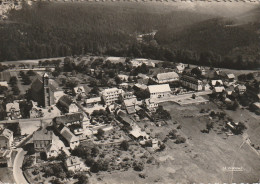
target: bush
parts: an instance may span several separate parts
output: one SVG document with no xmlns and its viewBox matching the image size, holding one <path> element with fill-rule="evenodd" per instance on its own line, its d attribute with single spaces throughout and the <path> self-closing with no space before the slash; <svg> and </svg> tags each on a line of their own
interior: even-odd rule
<svg viewBox="0 0 260 184">
<path fill-rule="evenodd" d="M 129 143 L 125 140 L 121 142 L 120 147 L 122 150 L 127 151 L 129 147 Z"/>
<path fill-rule="evenodd" d="M 177 136 L 175 143 L 178 144 L 185 143 L 186 141 L 187 140 L 183 137 L 179 136 Z"/>
<path fill-rule="evenodd" d="M 142 171 L 144 168 L 144 164 L 142 162 L 138 162 L 136 160 L 133 164 L 133 169 L 136 171 Z"/>
</svg>

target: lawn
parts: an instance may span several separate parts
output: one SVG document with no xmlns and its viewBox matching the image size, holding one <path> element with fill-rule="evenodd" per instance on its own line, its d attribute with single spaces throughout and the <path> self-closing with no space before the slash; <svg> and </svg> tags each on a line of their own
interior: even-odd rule
<svg viewBox="0 0 260 184">
<path fill-rule="evenodd" d="M 10 168 L 4 167 L 6 168 L 0 168 L 0 184 L 1 182 L 6 183 L 15 183 L 13 175 L 13 172 L 11 168 Z"/>
</svg>

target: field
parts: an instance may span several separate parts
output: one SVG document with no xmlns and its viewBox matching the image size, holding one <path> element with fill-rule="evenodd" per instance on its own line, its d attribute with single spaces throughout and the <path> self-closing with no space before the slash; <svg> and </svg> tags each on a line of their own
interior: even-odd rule
<svg viewBox="0 0 260 184">
<path fill-rule="evenodd" d="M 145 127 L 146 131 L 150 130 L 152 136 L 156 136 L 160 139 L 164 139 L 166 134 L 172 129 L 176 129 L 176 126 L 181 125 L 181 129 L 177 129 L 178 133 L 186 138 L 186 143 L 181 144 L 177 144 L 172 140 L 166 141 L 166 150 L 152 154 L 156 161 L 154 164 L 148 164 L 142 172 L 136 172 L 131 169 L 127 171 L 121 171 L 110 173 L 101 173 L 96 177 L 90 179 L 99 183 L 153 183 L 157 182 L 162 183 L 221 183 L 225 182 L 229 183 L 236 182 L 236 183 L 247 182 L 251 183 L 258 181 L 260 169 L 260 159 L 258 156 L 243 139 L 242 135 L 227 136 L 225 133 L 223 133 L 217 125 L 207 134 L 200 131 L 205 128 L 209 118 L 208 113 L 202 114 L 200 112 L 201 108 L 219 111 L 213 103 L 202 104 L 182 107 L 173 103 L 167 102 L 162 104 L 171 114 L 172 120 L 167 122 L 167 124 L 158 127 L 148 121 L 141 121 L 139 125 L 144 128 Z M 254 128 L 250 126 L 247 133 L 250 135 Z M 239 170 L 232 172 L 228 167 L 234 167 Z M 252 119 L 249 111 L 246 117 Z M 139 173 L 142 173 L 141 178 Z"/>
<path fill-rule="evenodd" d="M 13 183 L 15 182 L 13 177 L 13 173 L 11 169 L 9 168 L 0 168 L 0 184 L 1 182 L 6 183 Z"/>
</svg>

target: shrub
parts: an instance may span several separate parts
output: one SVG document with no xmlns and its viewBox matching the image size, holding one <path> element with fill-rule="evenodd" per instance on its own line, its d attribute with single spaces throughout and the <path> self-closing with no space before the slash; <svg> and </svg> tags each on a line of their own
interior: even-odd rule
<svg viewBox="0 0 260 184">
<path fill-rule="evenodd" d="M 138 162 L 136 160 L 133 164 L 133 169 L 136 171 L 142 171 L 144 168 L 144 164 L 142 162 Z"/>
<path fill-rule="evenodd" d="M 127 151 L 129 147 L 129 143 L 125 140 L 121 142 L 120 147 L 122 150 Z"/>
<path fill-rule="evenodd" d="M 178 144 L 185 143 L 186 141 L 187 140 L 183 137 L 179 136 L 177 136 L 175 143 Z"/>
</svg>

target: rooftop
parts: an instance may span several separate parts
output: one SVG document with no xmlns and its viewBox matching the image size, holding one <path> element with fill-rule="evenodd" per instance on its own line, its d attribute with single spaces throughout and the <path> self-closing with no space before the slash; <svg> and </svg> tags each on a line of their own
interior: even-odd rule
<svg viewBox="0 0 260 184">
<path fill-rule="evenodd" d="M 160 73 L 155 76 L 155 78 L 157 78 L 159 80 L 167 80 L 177 78 L 180 76 L 175 72 L 168 72 L 166 73 Z"/>
<path fill-rule="evenodd" d="M 35 132 L 34 132 L 33 136 L 33 140 L 44 140 L 48 141 L 52 140 L 53 132 L 51 131 L 46 130 L 48 129 L 42 129 L 40 130 L 39 130 Z"/>
<path fill-rule="evenodd" d="M 160 85 L 152 85 L 148 86 L 149 92 L 152 93 L 156 93 L 167 92 L 171 92 L 171 90 L 169 84 L 164 84 Z"/>
</svg>

